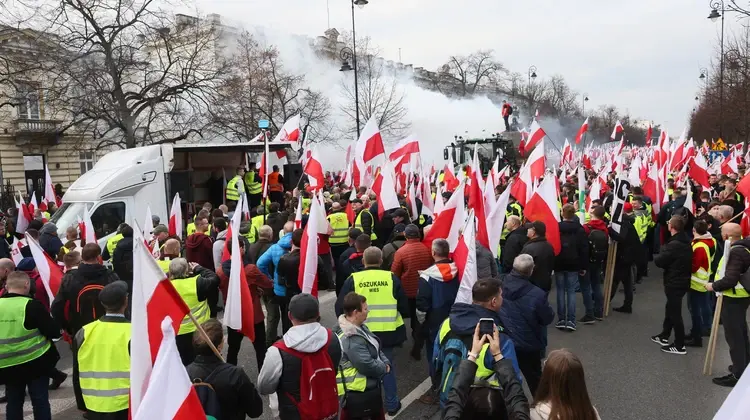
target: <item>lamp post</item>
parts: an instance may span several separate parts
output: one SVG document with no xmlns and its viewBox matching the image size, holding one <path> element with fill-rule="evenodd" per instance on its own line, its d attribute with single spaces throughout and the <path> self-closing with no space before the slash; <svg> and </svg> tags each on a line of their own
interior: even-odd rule
<svg viewBox="0 0 750 420">
<path fill-rule="evenodd" d="M 714 0 L 710 2 L 711 11 L 708 17 L 712 22 L 716 22 L 717 19 L 721 18 L 720 52 L 720 74 L 719 79 L 720 103 L 719 138 L 723 138 L 723 121 L 724 83 L 724 17 L 726 10 L 723 0 Z"/>
<path fill-rule="evenodd" d="M 356 50 L 355 5 L 362 8 L 370 2 L 367 0 L 351 0 L 352 20 L 352 28 L 353 50 L 345 46 L 340 52 L 340 56 L 342 60 L 342 64 L 340 71 L 344 72 L 354 70 L 355 114 L 357 138 L 359 138 L 360 132 L 360 117 L 359 106 L 358 83 L 358 74 Z M 353 67 L 349 65 L 348 60 L 352 59 Z"/>
<path fill-rule="evenodd" d="M 587 92 L 583 94 L 582 103 L 582 113 L 585 118 L 585 105 L 588 100 L 589 100 Z"/>
<path fill-rule="evenodd" d="M 536 66 L 533 65 L 529 67 L 528 72 L 528 81 L 529 85 L 531 84 L 531 80 L 536 78 L 537 76 L 536 72 L 537 70 Z"/>
</svg>

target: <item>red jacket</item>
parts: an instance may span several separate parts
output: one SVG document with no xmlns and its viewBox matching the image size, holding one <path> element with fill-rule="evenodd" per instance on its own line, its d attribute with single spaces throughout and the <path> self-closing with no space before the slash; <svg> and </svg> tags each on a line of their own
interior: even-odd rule
<svg viewBox="0 0 750 420">
<path fill-rule="evenodd" d="M 253 264 L 248 264 L 244 266 L 245 280 L 250 290 L 253 301 L 254 317 L 254 321 L 256 324 L 264 321 L 264 316 L 260 300 L 261 292 L 260 288 L 273 289 L 273 283 Z M 222 264 L 217 273 L 220 280 L 220 289 L 222 293 L 225 306 L 226 304 L 229 278 L 225 274 L 223 268 L 225 264 Z M 228 261 L 230 265 L 232 263 Z"/>
<path fill-rule="evenodd" d="M 507 103 L 506 103 L 502 105 L 502 110 L 501 110 L 503 118 L 504 117 L 506 117 L 510 115 L 510 111 L 511 105 Z"/>
<path fill-rule="evenodd" d="M 692 273 L 696 273 L 699 269 L 703 268 L 705 271 L 710 272 L 711 255 L 715 253 L 715 242 L 711 235 L 708 233 L 692 240 L 691 246 L 699 242 L 706 244 L 709 249 L 709 255 L 706 255 L 705 249 L 703 247 L 694 249 L 692 259 Z"/>
<path fill-rule="evenodd" d="M 603 231 L 608 237 L 608 228 L 605 222 L 601 220 L 596 219 L 592 219 L 584 225 L 584 229 L 587 236 L 590 234 L 592 229 Z"/>
</svg>

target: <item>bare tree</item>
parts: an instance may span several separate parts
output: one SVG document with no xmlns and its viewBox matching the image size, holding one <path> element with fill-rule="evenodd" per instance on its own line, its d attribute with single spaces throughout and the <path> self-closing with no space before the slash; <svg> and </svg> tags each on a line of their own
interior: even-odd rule
<svg viewBox="0 0 750 420">
<path fill-rule="evenodd" d="M 377 120 L 379 129 L 386 137 L 395 138 L 406 136 L 411 125 L 407 119 L 408 111 L 405 101 L 405 91 L 399 83 L 399 76 L 395 69 L 388 67 L 378 55 L 378 49 L 372 46 L 369 38 L 357 39 L 357 68 L 360 124 L 363 126 L 373 115 Z M 353 78 L 342 81 L 342 92 L 344 99 L 341 111 L 352 124 L 344 131 L 348 133 L 356 133 L 356 107 Z"/>
<path fill-rule="evenodd" d="M 42 69 L 38 56 L 20 48 L 19 44 L 8 41 L 13 38 L 20 38 L 25 42 L 43 44 L 38 32 L 28 29 L 19 29 L 7 26 L 0 26 L 0 40 L 5 41 L 0 44 L 0 109 L 4 107 L 17 107 L 25 105 L 28 100 L 39 100 L 32 98 L 28 95 L 38 95 L 38 89 L 29 90 L 23 80 L 28 80 Z M 39 45 L 40 50 L 45 49 L 47 45 Z"/>
<path fill-rule="evenodd" d="M 501 76 L 508 73 L 504 66 L 495 58 L 493 50 L 480 50 L 465 56 L 451 56 L 448 61 L 438 69 L 439 83 L 445 86 L 441 89 L 459 96 L 470 96 L 479 93 L 484 88 L 495 88 L 500 85 Z"/>
</svg>

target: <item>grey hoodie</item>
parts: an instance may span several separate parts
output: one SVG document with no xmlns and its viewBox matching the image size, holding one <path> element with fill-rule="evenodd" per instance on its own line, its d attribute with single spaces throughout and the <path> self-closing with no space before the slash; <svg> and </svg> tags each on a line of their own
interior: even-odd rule
<svg viewBox="0 0 750 420">
<path fill-rule="evenodd" d="M 283 339 L 287 347 L 305 353 L 313 353 L 319 350 L 325 345 L 328 340 L 329 331 L 317 322 L 295 326 L 291 328 L 284 334 Z M 257 387 L 260 394 L 265 395 L 276 393 L 282 375 L 283 367 L 283 362 L 278 348 L 271 346 L 267 351 L 264 363 L 258 377 Z M 341 358 L 341 346 L 335 334 L 334 333 L 329 349 L 334 366 L 338 366 Z"/>
<path fill-rule="evenodd" d="M 214 264 L 215 266 L 215 271 L 217 271 L 221 266 L 222 261 L 221 260 L 226 237 L 227 233 L 226 229 L 218 233 L 217 234 L 215 242 L 214 240 L 212 251 Z"/>
<path fill-rule="evenodd" d="M 367 382 L 366 389 L 372 389 L 378 387 L 380 382 L 387 372 L 386 365 L 391 364 L 382 351 L 382 346 L 379 339 L 364 324 L 359 327 L 349 322 L 343 314 L 338 319 L 339 326 L 334 329 L 334 333 L 339 334 L 343 332 L 343 336 L 340 338 L 342 350 L 342 357 L 340 365 L 344 368 L 346 363 L 350 362 L 352 366 L 361 374 L 367 377 Z"/>
</svg>

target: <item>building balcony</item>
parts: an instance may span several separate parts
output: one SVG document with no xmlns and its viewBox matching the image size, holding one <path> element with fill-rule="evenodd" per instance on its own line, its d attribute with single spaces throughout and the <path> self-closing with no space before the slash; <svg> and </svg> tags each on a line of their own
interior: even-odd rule
<svg viewBox="0 0 750 420">
<path fill-rule="evenodd" d="M 14 130 L 16 145 L 21 146 L 30 144 L 45 145 L 55 145 L 60 141 L 62 120 L 40 119 L 35 119 L 19 118 L 14 121 Z"/>
</svg>

